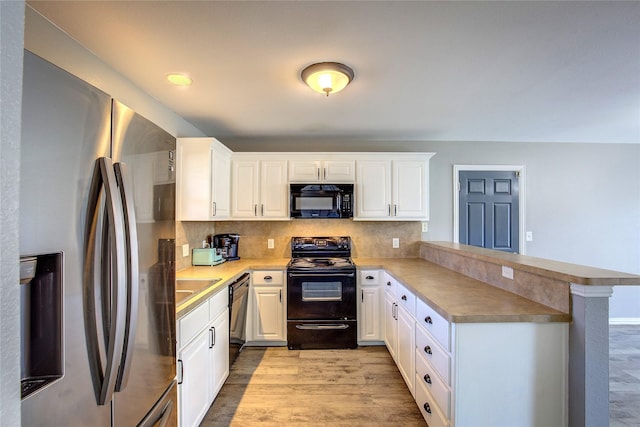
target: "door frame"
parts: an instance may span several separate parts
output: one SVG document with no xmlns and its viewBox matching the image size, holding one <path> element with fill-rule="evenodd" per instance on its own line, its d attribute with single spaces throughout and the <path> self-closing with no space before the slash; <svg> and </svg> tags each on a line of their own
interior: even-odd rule
<svg viewBox="0 0 640 427">
<path fill-rule="evenodd" d="M 452 182 L 453 196 L 453 243 L 459 243 L 459 173 L 462 171 L 511 171 L 519 173 L 519 254 L 524 255 L 526 250 L 525 239 L 525 217 L 525 191 L 526 187 L 525 182 L 525 165 L 467 165 L 453 164 L 453 178 Z"/>
</svg>

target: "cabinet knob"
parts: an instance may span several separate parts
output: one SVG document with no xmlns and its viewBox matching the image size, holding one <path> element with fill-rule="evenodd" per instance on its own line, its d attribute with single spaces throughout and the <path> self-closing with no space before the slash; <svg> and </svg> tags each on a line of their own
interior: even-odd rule
<svg viewBox="0 0 640 427">
<path fill-rule="evenodd" d="M 429 374 L 425 374 L 423 378 L 424 378 L 424 381 L 428 384 L 432 384 L 431 378 L 430 378 Z"/>
<path fill-rule="evenodd" d="M 369 275 L 370 276 L 366 276 L 366 280 L 373 280 L 374 278 L 373 276 Z"/>
<path fill-rule="evenodd" d="M 404 301 L 407 301 L 407 297 L 408 296 L 404 295 L 400 298 Z"/>
<path fill-rule="evenodd" d="M 389 280 L 386 284 L 387 286 L 391 286 L 391 282 Z"/>
<path fill-rule="evenodd" d="M 423 408 L 424 406 L 425 411 L 430 414 L 432 413 L 429 403 L 427 402 L 428 403 L 424 403 Z"/>
<path fill-rule="evenodd" d="M 424 351 L 427 354 L 432 355 L 432 351 L 430 346 L 425 346 Z"/>
<path fill-rule="evenodd" d="M 425 317 L 424 321 L 428 324 L 433 324 L 432 319 L 430 316 L 426 316 L 428 317 Z"/>
</svg>

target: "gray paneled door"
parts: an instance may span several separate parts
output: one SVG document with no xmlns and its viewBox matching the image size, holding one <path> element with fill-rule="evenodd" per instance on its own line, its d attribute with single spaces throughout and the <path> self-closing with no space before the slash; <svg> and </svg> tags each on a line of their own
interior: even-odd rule
<svg viewBox="0 0 640 427">
<path fill-rule="evenodd" d="M 459 171 L 459 243 L 516 253 L 519 251 L 519 177 L 516 171 Z"/>
</svg>

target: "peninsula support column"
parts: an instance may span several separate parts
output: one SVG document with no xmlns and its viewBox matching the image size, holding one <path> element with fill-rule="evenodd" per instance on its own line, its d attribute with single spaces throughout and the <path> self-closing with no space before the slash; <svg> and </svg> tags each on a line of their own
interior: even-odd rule
<svg viewBox="0 0 640 427">
<path fill-rule="evenodd" d="M 597 427 L 609 425 L 609 336 L 608 328 L 609 306 L 609 299 L 612 294 L 612 286 L 590 286 L 571 283 L 572 305 L 572 321 L 570 326 L 569 347 L 569 427 Z"/>
</svg>

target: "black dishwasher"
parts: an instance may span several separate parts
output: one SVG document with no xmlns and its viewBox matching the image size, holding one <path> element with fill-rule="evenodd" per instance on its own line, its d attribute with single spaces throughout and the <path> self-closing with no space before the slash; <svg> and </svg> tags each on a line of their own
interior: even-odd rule
<svg viewBox="0 0 640 427">
<path fill-rule="evenodd" d="M 248 302 L 250 274 L 246 273 L 229 285 L 229 363 L 229 367 L 233 364 L 237 358 L 245 343 L 246 318 Z"/>
</svg>

